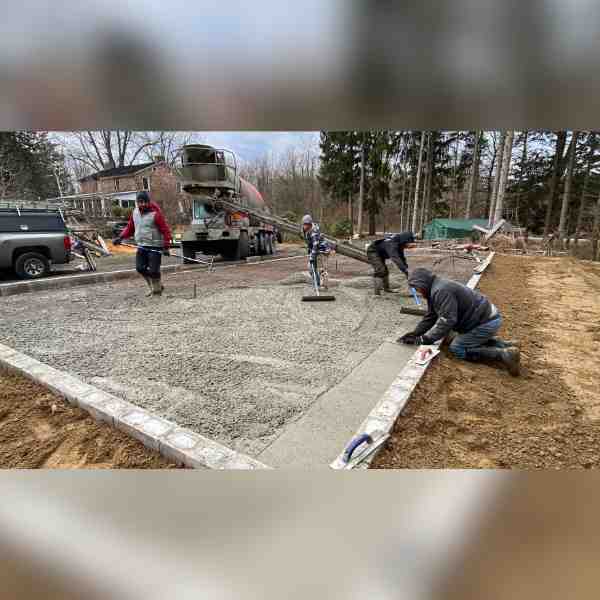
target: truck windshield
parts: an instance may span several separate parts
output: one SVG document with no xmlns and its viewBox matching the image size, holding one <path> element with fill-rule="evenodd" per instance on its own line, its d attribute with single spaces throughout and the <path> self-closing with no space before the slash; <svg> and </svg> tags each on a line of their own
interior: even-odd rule
<svg viewBox="0 0 600 600">
<path fill-rule="evenodd" d="M 216 213 L 214 211 L 210 204 L 206 204 L 200 200 L 193 200 L 193 206 L 194 220 L 203 220 L 209 218 Z"/>
</svg>

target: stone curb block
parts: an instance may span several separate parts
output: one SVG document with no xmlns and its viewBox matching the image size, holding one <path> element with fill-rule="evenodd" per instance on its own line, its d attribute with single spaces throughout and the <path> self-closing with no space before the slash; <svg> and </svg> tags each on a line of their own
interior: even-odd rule
<svg viewBox="0 0 600 600">
<path fill-rule="evenodd" d="M 86 383 L 67 373 L 62 372 L 21 353 L 7 346 L 0 344 L 0 365 L 18 372 L 33 381 L 41 384 L 55 392 L 72 404 L 88 412 L 95 420 L 104 422 L 122 431 L 171 460 L 191 468 L 216 469 L 270 469 L 270 467 L 236 451 L 186 429 Z"/>
<path fill-rule="evenodd" d="M 407 403 L 413 391 L 431 363 L 424 365 L 419 365 L 415 363 L 416 353 L 406 364 L 398 376 L 385 393 L 383 397 L 376 405 L 360 427 L 355 436 L 365 433 L 382 432 L 386 434 L 391 432 L 397 420 Z M 469 280 L 467 286 L 474 290 L 496 253 L 491 252 Z M 385 444 L 385 442 L 363 461 L 353 468 L 368 469 L 372 461 Z M 343 450 L 329 466 L 333 469 L 345 469 L 345 464 L 342 459 Z"/>
</svg>

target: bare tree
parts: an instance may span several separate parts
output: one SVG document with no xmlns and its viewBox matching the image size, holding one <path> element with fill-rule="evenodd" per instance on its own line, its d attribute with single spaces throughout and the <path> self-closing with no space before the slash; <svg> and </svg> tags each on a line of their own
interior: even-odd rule
<svg viewBox="0 0 600 600">
<path fill-rule="evenodd" d="M 559 131 L 557 134 L 555 154 L 554 157 L 552 175 L 546 208 L 546 212 L 543 236 L 546 240 L 550 231 L 554 202 L 554 198 L 556 194 L 557 186 L 560 173 L 560 168 L 563 157 L 563 153 L 566 142 L 567 132 L 565 131 Z"/>
<path fill-rule="evenodd" d="M 416 175 L 416 179 L 414 201 L 413 213 L 412 218 L 412 231 L 416 233 L 417 227 L 417 222 L 419 203 L 418 197 L 419 197 L 421 175 L 422 169 L 422 164 L 423 154 L 425 143 L 426 133 L 424 130 L 421 135 L 419 155 L 418 166 Z"/>
<path fill-rule="evenodd" d="M 502 163 L 502 168 L 495 207 L 493 225 L 502 219 L 504 204 L 504 197 L 509 175 L 511 162 L 514 131 L 510 130 L 506 135 Z"/>
<path fill-rule="evenodd" d="M 600 251 L 599 247 L 600 229 L 600 194 L 599 192 L 596 202 L 592 231 L 592 260 L 596 261 L 600 261 Z"/>
<path fill-rule="evenodd" d="M 502 131 L 500 139 L 499 146 L 497 153 L 498 155 L 496 169 L 496 173 L 494 179 L 494 185 L 490 205 L 488 219 L 488 226 L 491 227 L 494 219 L 496 202 L 497 199 L 503 163 L 505 144 L 506 136 L 506 132 Z"/>
<path fill-rule="evenodd" d="M 365 184 L 365 166 L 366 161 L 365 152 L 365 136 L 364 131 L 362 136 L 361 151 L 361 161 L 360 168 L 361 172 L 360 177 L 359 191 L 358 212 L 358 223 L 357 221 L 358 236 L 361 237 L 362 235 L 362 218 L 364 198 Z"/>
<path fill-rule="evenodd" d="M 201 139 L 197 134 L 190 132 L 164 131 L 148 131 L 139 133 L 138 142 L 144 145 L 143 150 L 143 156 L 149 162 L 153 161 L 159 156 L 171 166 L 175 165 L 182 146 L 192 143 L 200 143 Z"/>
<path fill-rule="evenodd" d="M 78 131 L 60 135 L 59 139 L 65 148 L 65 154 L 73 161 L 85 166 L 91 173 L 108 168 L 120 167 L 135 164 L 146 148 L 156 145 L 156 139 L 148 139 L 144 133 L 127 130 L 98 130 L 96 131 Z"/>
<path fill-rule="evenodd" d="M 567 234 L 566 228 L 567 216 L 568 211 L 573 171 L 575 159 L 577 140 L 579 132 L 577 131 L 573 131 L 569 154 L 567 172 L 566 176 L 561 209 L 559 225 L 559 234 L 561 247 L 564 247 L 564 240 Z"/>
<path fill-rule="evenodd" d="M 479 173 L 479 155 L 481 134 L 482 134 L 481 130 L 477 130 L 475 133 L 475 138 L 473 155 L 469 191 L 465 212 L 465 219 L 470 219 L 471 211 L 475 197 L 478 185 Z"/>
<path fill-rule="evenodd" d="M 580 204 L 575 233 L 574 245 L 577 246 L 581 231 L 586 205 L 586 197 L 590 174 L 597 143 L 597 132 L 590 132 L 588 139 L 590 145 L 585 175 L 580 198 Z"/>
</svg>

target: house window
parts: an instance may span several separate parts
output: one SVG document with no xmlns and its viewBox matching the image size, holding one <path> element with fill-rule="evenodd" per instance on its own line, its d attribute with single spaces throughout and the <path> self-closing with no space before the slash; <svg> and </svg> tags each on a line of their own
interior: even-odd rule
<svg viewBox="0 0 600 600">
<path fill-rule="evenodd" d="M 115 191 L 119 191 L 119 180 L 120 179 L 116 178 L 114 180 L 114 187 Z"/>
<path fill-rule="evenodd" d="M 145 177 L 142 178 L 143 189 L 147 191 L 150 191 L 150 185 L 149 178 Z"/>
</svg>

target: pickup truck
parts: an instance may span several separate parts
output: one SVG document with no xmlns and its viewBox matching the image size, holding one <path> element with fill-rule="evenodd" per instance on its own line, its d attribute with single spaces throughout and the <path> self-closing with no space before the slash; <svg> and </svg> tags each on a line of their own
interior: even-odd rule
<svg viewBox="0 0 600 600">
<path fill-rule="evenodd" d="M 52 265 L 69 263 L 71 259 L 71 238 L 62 215 L 59 210 L 0 208 L 0 270 L 13 270 L 20 279 L 36 279 L 49 275 Z"/>
</svg>

